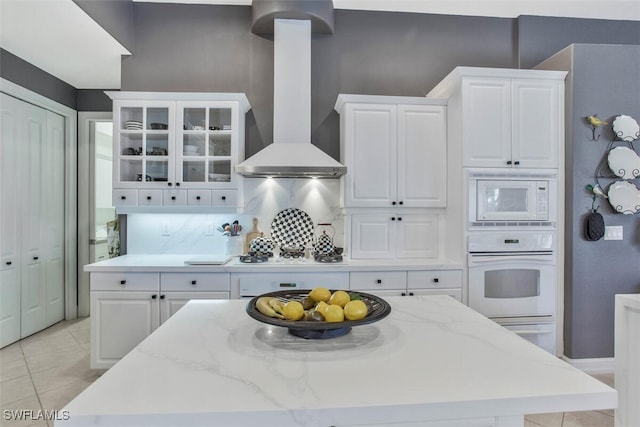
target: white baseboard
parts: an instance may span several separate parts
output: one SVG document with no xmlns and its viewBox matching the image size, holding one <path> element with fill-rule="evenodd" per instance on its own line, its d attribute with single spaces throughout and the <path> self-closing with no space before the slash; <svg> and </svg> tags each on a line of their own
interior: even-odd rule
<svg viewBox="0 0 640 427">
<path fill-rule="evenodd" d="M 573 366 L 588 374 L 613 374 L 615 370 L 615 358 L 599 358 L 577 359 L 572 359 L 563 354 L 562 359 Z"/>
</svg>

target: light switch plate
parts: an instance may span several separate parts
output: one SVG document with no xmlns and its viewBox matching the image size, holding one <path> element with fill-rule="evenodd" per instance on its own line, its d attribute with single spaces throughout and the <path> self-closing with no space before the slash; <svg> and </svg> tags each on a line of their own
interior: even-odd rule
<svg viewBox="0 0 640 427">
<path fill-rule="evenodd" d="M 605 226 L 605 233 L 604 240 L 623 240 L 623 226 Z"/>
</svg>

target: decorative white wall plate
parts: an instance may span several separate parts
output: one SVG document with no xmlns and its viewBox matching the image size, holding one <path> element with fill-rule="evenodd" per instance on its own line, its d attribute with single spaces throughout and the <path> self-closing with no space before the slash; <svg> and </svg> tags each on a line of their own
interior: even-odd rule
<svg viewBox="0 0 640 427">
<path fill-rule="evenodd" d="M 608 155 L 608 165 L 615 175 L 624 179 L 634 179 L 640 176 L 640 156 L 633 150 L 627 147 L 617 147 L 612 149 L 611 149 Z"/>
<path fill-rule="evenodd" d="M 609 201 L 614 210 L 620 213 L 627 214 L 631 214 L 640 213 L 640 190 L 632 183 L 625 181 L 615 181 L 609 188 L 608 193 Z"/>
<path fill-rule="evenodd" d="M 630 142 L 640 138 L 640 127 L 635 119 L 629 116 L 625 115 L 618 115 L 614 121 L 612 126 L 615 134 L 618 139 L 628 142 Z"/>
</svg>

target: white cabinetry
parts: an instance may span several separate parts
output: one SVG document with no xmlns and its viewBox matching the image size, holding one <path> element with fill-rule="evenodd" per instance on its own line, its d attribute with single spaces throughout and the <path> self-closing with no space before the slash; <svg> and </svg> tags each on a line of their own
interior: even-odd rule
<svg viewBox="0 0 640 427">
<path fill-rule="evenodd" d="M 0 191 L 0 224 L 2 235 L 0 247 L 0 347 L 37 332 L 63 319 L 64 315 L 64 117 L 4 94 L 0 94 L 2 143 L 0 149 L 1 174 Z"/>
<path fill-rule="evenodd" d="M 229 275 L 225 273 L 117 273 L 91 273 L 91 365 L 93 369 L 111 367 L 185 304 L 191 299 L 229 299 Z"/>
<path fill-rule="evenodd" d="M 446 101 L 421 98 L 354 95 L 339 95 L 335 108 L 341 116 L 341 158 L 347 167 L 348 172 L 343 179 L 345 207 L 388 207 L 393 206 L 416 207 L 446 207 Z"/>
<path fill-rule="evenodd" d="M 559 152 L 564 133 L 562 118 L 564 107 L 564 72 L 458 67 L 429 93 L 428 97 L 450 97 L 449 120 L 450 141 L 456 144 L 461 138 L 463 166 L 480 167 L 558 168 L 559 163 Z"/>
<path fill-rule="evenodd" d="M 411 270 L 409 271 L 384 271 L 350 272 L 350 290 L 366 292 L 383 297 L 387 296 L 449 295 L 461 302 L 462 298 L 462 270 Z"/>
<path fill-rule="evenodd" d="M 133 207 L 238 207 L 242 200 L 238 195 L 238 176 L 232 172 L 234 167 L 244 156 L 244 117 L 250 106 L 245 94 L 199 93 L 107 92 L 114 101 L 114 156 L 113 201 L 121 213 Z"/>
<path fill-rule="evenodd" d="M 351 219 L 351 255 L 352 259 L 383 258 L 389 259 L 396 258 L 437 258 L 439 254 L 439 216 L 434 214 L 417 214 L 391 213 L 389 214 L 352 214 Z"/>
</svg>

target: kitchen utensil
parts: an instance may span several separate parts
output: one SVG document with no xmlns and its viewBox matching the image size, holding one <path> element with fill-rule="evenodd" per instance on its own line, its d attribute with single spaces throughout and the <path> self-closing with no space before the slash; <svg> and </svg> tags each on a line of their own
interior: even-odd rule
<svg viewBox="0 0 640 427">
<path fill-rule="evenodd" d="M 250 251 L 250 244 L 253 239 L 259 237 L 263 236 L 263 233 L 259 230 L 258 225 L 258 218 L 254 217 L 252 221 L 253 223 L 253 227 L 247 234 L 245 238 L 245 248 L 244 252 L 247 253 Z"/>
<path fill-rule="evenodd" d="M 290 290 L 286 291 L 278 291 L 268 293 L 252 298 L 247 305 L 246 310 L 249 316 L 261 322 L 273 325 L 287 327 L 290 334 L 301 337 L 311 339 L 321 339 L 338 337 L 349 333 L 352 327 L 372 323 L 381 320 L 390 314 L 391 310 L 391 306 L 382 298 L 366 293 L 360 292 L 356 292 L 364 302 L 370 304 L 370 310 L 365 318 L 358 320 L 338 322 L 310 321 L 291 321 L 269 317 L 259 312 L 256 307 L 256 301 L 261 297 L 276 297 L 291 300 L 300 300 L 308 295 L 309 290 Z"/>
<path fill-rule="evenodd" d="M 275 243 L 282 248 L 304 248 L 312 239 L 314 231 L 314 227 L 313 222 L 308 214 L 301 210 L 293 208 L 288 208 L 278 213 L 273 220 L 271 226 L 271 235 Z"/>
<path fill-rule="evenodd" d="M 335 252 L 335 248 L 333 242 L 333 238 L 335 234 L 335 230 L 330 223 L 319 223 L 315 230 L 314 235 L 315 235 L 314 252 L 317 254 L 331 254 Z"/>
</svg>

